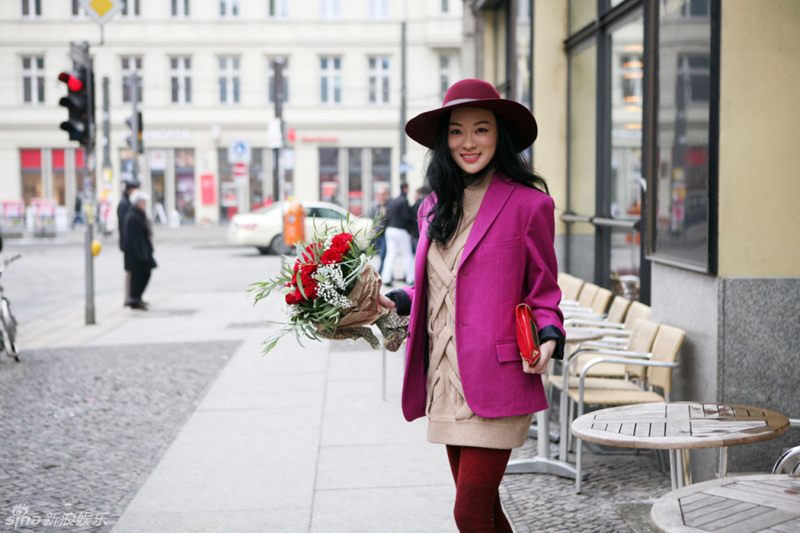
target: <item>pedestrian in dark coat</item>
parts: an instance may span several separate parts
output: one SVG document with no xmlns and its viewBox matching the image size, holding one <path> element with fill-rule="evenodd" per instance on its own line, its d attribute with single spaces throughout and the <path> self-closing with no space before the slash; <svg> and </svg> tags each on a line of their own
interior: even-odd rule
<svg viewBox="0 0 800 533">
<path fill-rule="evenodd" d="M 126 181 L 122 197 L 118 205 L 117 211 L 119 242 L 120 251 L 125 251 L 125 224 L 127 216 L 131 209 L 130 194 L 139 189 L 140 184 L 136 181 Z M 130 272 L 126 270 L 124 305 L 127 306 L 130 298 L 131 276 Z"/>
<path fill-rule="evenodd" d="M 139 189 L 140 185 L 137 181 L 126 181 L 124 191 L 117 208 L 118 229 L 120 250 L 124 252 L 125 248 L 125 225 L 126 219 L 131 207 L 130 195 L 135 191 Z"/>
<path fill-rule="evenodd" d="M 403 277 L 408 285 L 414 285 L 414 259 L 411 236 L 409 232 L 409 227 L 413 218 L 411 208 L 407 198 L 408 186 L 405 182 L 400 185 L 401 193 L 386 205 L 386 245 L 387 249 L 382 271 L 382 285 L 391 286 L 393 280 L 394 262 L 398 252 L 403 255 L 405 268 Z"/>
<path fill-rule="evenodd" d="M 124 252 L 125 268 L 131 275 L 130 297 L 125 304 L 133 309 L 147 310 L 147 305 L 142 299 L 142 295 L 149 281 L 152 271 L 157 265 L 153 257 L 152 232 L 150 223 L 145 213 L 146 206 L 149 199 L 147 194 L 142 191 L 137 191 L 131 194 L 131 208 L 126 218 L 125 225 L 125 248 Z"/>
</svg>

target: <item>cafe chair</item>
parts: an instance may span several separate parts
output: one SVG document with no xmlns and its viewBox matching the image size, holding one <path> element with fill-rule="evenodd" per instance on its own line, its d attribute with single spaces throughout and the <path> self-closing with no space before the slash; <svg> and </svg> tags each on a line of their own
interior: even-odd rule
<svg viewBox="0 0 800 533">
<path fill-rule="evenodd" d="M 563 361 L 561 375 L 555 374 L 548 379 L 548 384 L 561 391 L 559 415 L 560 423 L 560 459 L 566 461 L 567 451 L 570 446 L 569 439 L 569 426 L 573 417 L 574 404 L 569 401 L 568 390 L 579 388 L 580 382 L 579 375 L 587 362 L 603 355 L 626 359 L 624 364 L 609 363 L 603 366 L 595 364 L 595 375 L 587 376 L 588 382 L 592 387 L 608 387 L 614 390 L 625 389 L 640 390 L 641 386 L 631 379 L 643 379 L 642 365 L 634 364 L 652 357 L 651 350 L 660 325 L 648 320 L 637 320 L 628 343 L 624 350 L 603 347 L 596 349 L 584 348 L 575 352 Z M 610 382 L 601 381 L 605 378 L 613 380 Z"/>
<path fill-rule="evenodd" d="M 584 284 L 583 280 L 569 274 L 562 272 L 558 274 L 557 282 L 562 293 L 562 302 L 574 301 L 577 306 L 577 299 Z"/>
<path fill-rule="evenodd" d="M 558 306 L 564 309 L 584 308 L 586 309 L 590 308 L 600 287 L 594 283 L 584 282 L 576 301 L 562 299 Z"/>
<path fill-rule="evenodd" d="M 564 318 L 581 318 L 602 320 L 606 317 L 605 313 L 612 296 L 612 292 L 604 288 L 598 288 L 595 297 L 592 302 L 590 307 L 574 307 L 576 308 L 566 307 L 562 309 Z"/>
<path fill-rule="evenodd" d="M 796 446 L 784 452 L 776 462 L 772 470 L 772 474 L 790 474 L 794 476 L 800 476 L 800 446 Z"/>
<path fill-rule="evenodd" d="M 597 357 L 588 362 L 581 370 L 578 387 L 567 389 L 567 397 L 577 405 L 577 417 L 582 416 L 586 405 L 610 407 L 635 404 L 668 402 L 672 383 L 672 370 L 678 366 L 677 355 L 686 336 L 685 330 L 667 325 L 661 325 L 654 341 L 650 359 L 638 359 L 636 364 L 648 367 L 646 389 L 635 390 L 621 389 L 588 388 L 586 382 L 587 376 L 592 367 L 602 363 L 612 362 L 625 365 L 630 361 L 625 358 L 612 355 L 608 356 L 599 352 Z M 578 439 L 576 454 L 576 492 L 580 493 L 582 470 L 582 440 Z M 662 393 L 656 392 L 655 388 L 661 389 Z"/>
<path fill-rule="evenodd" d="M 572 319 L 565 321 L 565 325 L 589 327 L 593 329 L 600 329 L 604 332 L 604 337 L 597 341 L 590 341 L 592 346 L 597 347 L 601 345 L 604 347 L 617 347 L 621 348 L 625 346 L 636 322 L 641 319 L 650 320 L 652 315 L 652 311 L 651 307 L 643 303 L 634 301 L 630 303 L 623 322 L 602 321 L 579 318 Z M 574 347 L 574 351 L 582 348 L 590 343 L 582 343 Z"/>
</svg>

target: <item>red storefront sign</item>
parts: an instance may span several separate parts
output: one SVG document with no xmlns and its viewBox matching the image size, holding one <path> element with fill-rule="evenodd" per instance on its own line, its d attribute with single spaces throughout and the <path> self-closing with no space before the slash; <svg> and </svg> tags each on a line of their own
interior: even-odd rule
<svg viewBox="0 0 800 533">
<path fill-rule="evenodd" d="M 214 176 L 213 174 L 204 174 L 200 176 L 201 188 L 201 201 L 202 205 L 212 205 L 216 203 L 216 192 Z"/>
</svg>

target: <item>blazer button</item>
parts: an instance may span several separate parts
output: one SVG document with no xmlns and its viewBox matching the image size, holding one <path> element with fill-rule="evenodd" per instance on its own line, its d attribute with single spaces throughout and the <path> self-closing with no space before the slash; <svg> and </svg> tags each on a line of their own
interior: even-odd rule
<svg viewBox="0 0 800 533">
<path fill-rule="evenodd" d="M 468 324 L 459 324 L 460 327 L 467 327 L 470 325 Z"/>
<path fill-rule="evenodd" d="M 463 272 L 459 272 L 459 276 L 468 276 L 468 274 Z"/>
</svg>

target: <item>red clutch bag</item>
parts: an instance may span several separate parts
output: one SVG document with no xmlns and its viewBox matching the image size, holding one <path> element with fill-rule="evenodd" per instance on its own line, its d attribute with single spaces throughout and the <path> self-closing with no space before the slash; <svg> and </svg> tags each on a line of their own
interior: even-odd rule
<svg viewBox="0 0 800 533">
<path fill-rule="evenodd" d="M 517 306 L 515 310 L 516 326 L 516 332 L 518 344 L 522 358 L 532 366 L 536 363 L 540 355 L 540 345 L 537 325 L 531 309 L 527 304 L 522 303 Z"/>
</svg>

